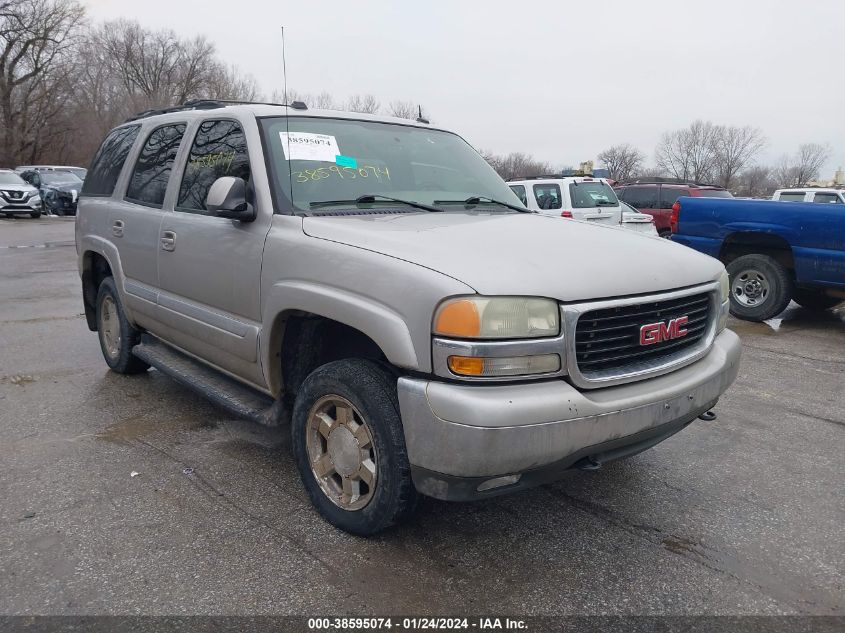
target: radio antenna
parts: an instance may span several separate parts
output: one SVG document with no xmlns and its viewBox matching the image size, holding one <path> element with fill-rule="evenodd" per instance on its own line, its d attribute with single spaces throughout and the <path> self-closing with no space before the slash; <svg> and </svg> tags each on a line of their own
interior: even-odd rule
<svg viewBox="0 0 845 633">
<path fill-rule="evenodd" d="M 284 100 L 284 104 L 286 108 L 285 115 L 286 133 L 285 138 L 286 148 L 286 154 L 288 166 L 289 178 L 289 195 L 291 206 L 291 211 L 293 214 L 295 207 L 293 203 L 292 180 L 292 167 L 291 160 L 290 137 L 289 123 L 290 105 L 288 99 L 286 64 L 285 39 L 284 26 L 281 26 L 282 44 L 283 80 Z"/>
</svg>

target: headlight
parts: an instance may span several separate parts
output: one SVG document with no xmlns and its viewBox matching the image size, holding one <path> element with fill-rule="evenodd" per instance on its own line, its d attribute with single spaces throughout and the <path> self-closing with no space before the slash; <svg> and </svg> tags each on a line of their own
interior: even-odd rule
<svg viewBox="0 0 845 633">
<path fill-rule="evenodd" d="M 433 333 L 441 336 L 476 339 L 514 339 L 556 336 L 559 332 L 559 308 L 555 301 L 543 298 L 523 297 L 480 297 L 475 296 L 451 299 L 440 305 L 434 316 Z"/>
<path fill-rule="evenodd" d="M 28 192 L 27 197 L 27 199 L 31 199 L 34 197 L 38 196 L 39 194 L 38 190 L 36 190 Z"/>
<path fill-rule="evenodd" d="M 723 270 L 719 280 L 720 301 L 719 310 L 719 316 L 716 331 L 717 335 L 726 329 L 730 306 L 730 280 L 727 271 Z"/>
</svg>

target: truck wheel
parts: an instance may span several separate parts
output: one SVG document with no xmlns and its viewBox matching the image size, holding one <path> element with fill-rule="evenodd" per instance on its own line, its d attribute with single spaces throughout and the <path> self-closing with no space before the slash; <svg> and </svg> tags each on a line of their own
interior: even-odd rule
<svg viewBox="0 0 845 633">
<path fill-rule="evenodd" d="M 123 374 L 135 374 L 145 372 L 150 366 L 132 354 L 132 348 L 140 342 L 140 332 L 130 324 L 126 318 L 115 287 L 113 277 L 106 277 L 99 286 L 96 304 L 97 324 L 98 335 L 102 352 L 107 364 L 113 371 Z"/>
<path fill-rule="evenodd" d="M 314 370 L 304 381 L 295 400 L 292 419 L 292 446 L 302 481 L 312 502 L 327 521 L 346 532 L 362 536 L 369 536 L 401 522 L 412 514 L 416 506 L 417 494 L 412 482 L 397 398 L 396 377 L 375 362 L 357 359 L 346 359 L 329 363 Z"/>
<path fill-rule="evenodd" d="M 793 296 L 793 300 L 806 309 L 816 311 L 822 311 L 830 309 L 842 302 L 842 298 L 833 297 L 826 295 L 823 291 L 800 289 L 796 289 Z"/>
<path fill-rule="evenodd" d="M 731 297 L 730 302 L 730 313 L 743 320 L 761 321 L 774 317 L 785 309 L 791 299 L 793 288 L 793 282 L 786 268 L 774 259 L 766 255 L 752 254 L 739 257 L 731 262 L 727 267 L 730 278 Z"/>
</svg>

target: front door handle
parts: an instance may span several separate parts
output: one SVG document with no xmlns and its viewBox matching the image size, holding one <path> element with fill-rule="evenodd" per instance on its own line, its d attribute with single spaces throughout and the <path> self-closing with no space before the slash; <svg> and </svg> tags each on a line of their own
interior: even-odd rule
<svg viewBox="0 0 845 633">
<path fill-rule="evenodd" d="M 116 220 L 113 224 L 112 229 L 112 233 L 114 237 L 123 237 L 124 224 L 124 220 Z"/>
<path fill-rule="evenodd" d="M 163 231 L 161 235 L 161 246 L 162 250 L 169 251 L 174 251 L 175 249 L 176 233 L 173 231 Z"/>
</svg>

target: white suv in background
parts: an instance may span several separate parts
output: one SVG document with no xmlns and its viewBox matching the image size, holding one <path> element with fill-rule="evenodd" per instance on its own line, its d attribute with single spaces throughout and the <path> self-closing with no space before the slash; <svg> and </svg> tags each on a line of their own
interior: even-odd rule
<svg viewBox="0 0 845 633">
<path fill-rule="evenodd" d="M 832 204 L 845 204 L 845 190 L 834 189 L 830 188 L 792 188 L 776 190 L 773 195 L 772 200 L 779 201 L 804 202 L 808 202 Z"/>
<path fill-rule="evenodd" d="M 508 179 L 508 185 L 527 207 L 543 214 L 580 220 L 587 220 L 603 224 L 620 224 L 622 217 L 622 209 L 618 198 L 610 185 L 602 179 L 589 176 L 564 177 L 551 175 L 544 176 Z"/>
</svg>

